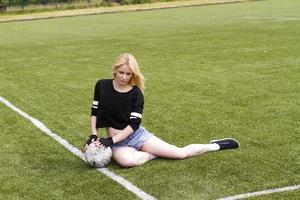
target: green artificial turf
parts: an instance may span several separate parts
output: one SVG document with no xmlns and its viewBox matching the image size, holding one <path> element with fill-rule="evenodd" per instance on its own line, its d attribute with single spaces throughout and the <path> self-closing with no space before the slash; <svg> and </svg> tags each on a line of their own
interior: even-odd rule
<svg viewBox="0 0 300 200">
<path fill-rule="evenodd" d="M 161 138 L 171 143 L 182 146 L 192 143 L 207 143 L 212 139 L 227 137 L 237 138 L 241 144 L 240 150 L 212 153 L 181 161 L 157 159 L 137 168 L 123 169 L 112 162 L 107 168 L 122 176 L 158 199 L 214 199 L 237 194 L 300 184 L 299 154 L 300 112 L 300 15 L 298 11 L 300 4 L 298 0 L 268 0 L 244 3 L 110 14 L 0 24 L 0 95 L 27 113 L 43 122 L 46 126 L 78 148 L 82 148 L 83 144 L 90 133 L 89 118 L 94 85 L 99 78 L 111 78 L 111 69 L 116 57 L 123 52 L 130 52 L 136 56 L 146 79 L 145 104 L 143 119 L 143 126 Z M 0 181 L 6 183 L 0 190 L 0 198 L 21 199 L 70 199 L 95 198 L 93 191 L 102 191 L 104 199 L 130 199 L 135 196 L 101 174 L 88 168 L 83 161 L 73 155 L 4 105 L 0 105 L 1 133 L 1 156 Z M 251 198 L 252 199 L 297 199 L 300 190 Z"/>
<path fill-rule="evenodd" d="M 0 107 L 1 111 L 0 120 L 1 124 L 0 141 L 0 173 L 1 171 L 0 180 L 1 184 L 0 191 L 0 199 L 7 199 L 11 200 L 22 199 L 109 199 L 112 195 L 114 199 L 137 199 L 134 195 L 107 177 L 93 169 L 88 167 L 82 160 L 76 157 L 51 138 L 45 135 L 28 121 L 23 118 L 8 108 L 1 104 Z"/>
</svg>

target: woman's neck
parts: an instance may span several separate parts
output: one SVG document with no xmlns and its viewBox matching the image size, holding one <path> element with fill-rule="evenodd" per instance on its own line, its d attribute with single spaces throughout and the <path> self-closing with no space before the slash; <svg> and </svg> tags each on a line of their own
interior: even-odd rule
<svg viewBox="0 0 300 200">
<path fill-rule="evenodd" d="M 119 92 L 124 93 L 130 91 L 132 88 L 133 87 L 129 84 L 125 85 L 121 85 L 117 83 L 118 82 L 114 80 L 112 81 L 114 89 Z"/>
</svg>

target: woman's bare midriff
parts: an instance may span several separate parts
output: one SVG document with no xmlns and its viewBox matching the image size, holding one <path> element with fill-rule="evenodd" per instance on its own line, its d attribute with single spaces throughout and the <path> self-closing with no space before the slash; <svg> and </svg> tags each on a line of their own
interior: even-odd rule
<svg viewBox="0 0 300 200">
<path fill-rule="evenodd" d="M 116 129 L 111 127 L 107 127 L 106 130 L 106 132 L 107 136 L 112 137 L 118 134 L 121 130 Z"/>
</svg>

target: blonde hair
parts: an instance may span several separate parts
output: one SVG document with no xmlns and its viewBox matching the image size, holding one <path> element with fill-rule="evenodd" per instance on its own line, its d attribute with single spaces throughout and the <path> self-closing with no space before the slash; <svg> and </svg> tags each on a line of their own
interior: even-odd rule
<svg viewBox="0 0 300 200">
<path fill-rule="evenodd" d="M 114 77 L 117 69 L 121 66 L 126 64 L 132 71 L 133 73 L 129 83 L 132 86 L 137 86 L 143 93 L 145 88 L 144 84 L 145 80 L 143 75 L 140 71 L 137 61 L 134 56 L 128 53 L 123 53 L 117 58 L 112 70 L 113 72 Z"/>
</svg>

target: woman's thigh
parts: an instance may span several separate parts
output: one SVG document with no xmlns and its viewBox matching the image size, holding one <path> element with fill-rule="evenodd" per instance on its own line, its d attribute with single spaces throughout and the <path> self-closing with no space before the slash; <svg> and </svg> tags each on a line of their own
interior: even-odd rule
<svg viewBox="0 0 300 200">
<path fill-rule="evenodd" d="M 118 148 L 113 148 L 112 150 L 113 154 L 112 155 L 114 160 L 118 162 L 119 161 L 126 160 L 128 158 L 132 157 L 132 156 L 137 150 L 135 148 L 129 147 L 116 147 Z"/>
<path fill-rule="evenodd" d="M 132 167 L 140 165 L 150 160 L 150 154 L 146 152 L 139 151 L 134 148 L 130 147 L 119 147 L 117 148 L 113 148 L 113 159 L 120 165 L 124 167 Z"/>
<path fill-rule="evenodd" d="M 187 157 L 188 156 L 184 149 L 178 147 L 174 145 L 168 143 L 155 136 L 151 136 L 143 145 L 142 144 L 141 151 L 147 152 L 156 156 L 161 157 L 175 159 L 183 159 Z"/>
</svg>

